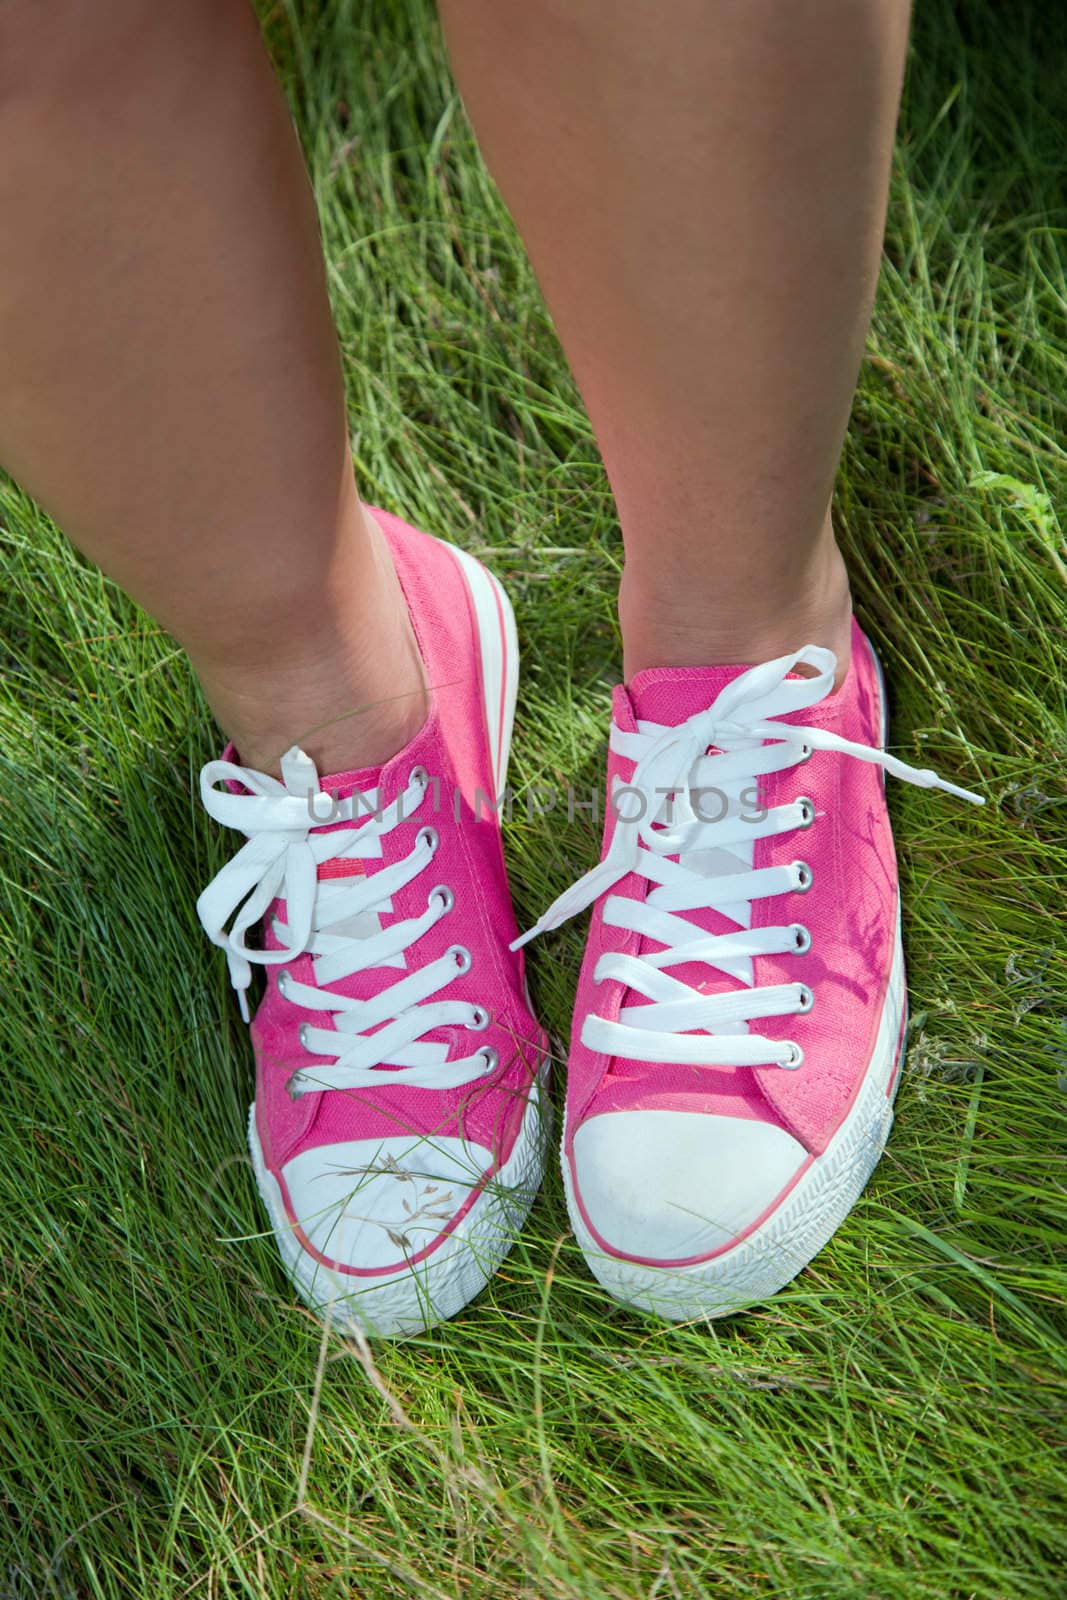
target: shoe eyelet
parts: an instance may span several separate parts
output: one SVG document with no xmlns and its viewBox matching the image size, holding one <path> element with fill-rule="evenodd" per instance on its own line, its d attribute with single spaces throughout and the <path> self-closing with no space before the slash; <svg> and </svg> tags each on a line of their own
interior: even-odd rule
<svg viewBox="0 0 1067 1600">
<path fill-rule="evenodd" d="M 795 923 L 789 926 L 794 938 L 794 952 L 798 954 L 805 954 L 810 950 L 812 942 L 810 931 L 803 924 Z"/>
<path fill-rule="evenodd" d="M 425 843 L 431 853 L 435 852 L 439 843 L 439 837 L 436 829 L 430 826 L 419 828 L 415 841 L 416 845 Z"/>
<path fill-rule="evenodd" d="M 802 984 L 801 989 L 800 1002 L 797 1009 L 798 1014 L 805 1014 L 811 1011 L 814 1004 L 814 992 L 807 986 Z"/>
<path fill-rule="evenodd" d="M 456 963 L 458 969 L 457 976 L 461 976 L 470 971 L 472 964 L 472 956 L 468 949 L 460 945 L 453 945 L 446 951 L 446 955 L 452 957 Z"/>
<path fill-rule="evenodd" d="M 813 747 L 803 743 L 801 747 L 800 752 L 796 759 L 796 764 L 803 764 L 810 760 L 814 752 Z"/>
<path fill-rule="evenodd" d="M 439 885 L 430 891 L 427 897 L 428 906 L 436 900 L 443 902 L 443 910 L 442 915 L 448 914 L 454 906 L 455 898 L 453 891 L 446 885 Z"/>
<path fill-rule="evenodd" d="M 816 813 L 814 801 L 809 796 L 799 796 L 796 803 L 802 810 L 802 817 L 799 827 L 805 829 L 810 828 L 815 820 Z"/>
<path fill-rule="evenodd" d="M 408 776 L 408 784 L 414 784 L 423 789 L 427 788 L 429 781 L 429 776 L 425 768 L 420 765 L 416 765 L 411 770 Z"/>
<path fill-rule="evenodd" d="M 289 1099 L 294 1102 L 300 1098 L 300 1072 L 293 1072 L 289 1077 L 286 1083 L 286 1093 Z"/>
<path fill-rule="evenodd" d="M 483 1076 L 489 1076 L 497 1070 L 499 1063 L 499 1053 L 494 1047 L 484 1047 L 476 1053 L 483 1058 L 485 1065 L 483 1069 Z"/>
<path fill-rule="evenodd" d="M 279 973 L 276 986 L 279 994 L 283 999 L 290 999 L 290 981 L 289 974 L 284 970 Z"/>
<path fill-rule="evenodd" d="M 473 1019 L 464 1025 L 471 1031 L 483 1031 L 489 1026 L 491 1019 L 491 1013 L 484 1007 L 477 1005 L 473 1008 Z"/>
<path fill-rule="evenodd" d="M 798 892 L 805 893 L 812 887 L 813 879 L 813 873 L 811 868 L 806 862 L 798 860 L 793 863 L 795 878 L 794 888 Z"/>
<path fill-rule="evenodd" d="M 308 1023 L 301 1023 L 298 1029 L 298 1040 L 303 1048 L 310 1051 L 311 1047 L 308 1041 L 310 1026 Z"/>
<path fill-rule="evenodd" d="M 786 1048 L 786 1056 L 777 1064 L 784 1070 L 796 1070 L 803 1063 L 804 1053 L 801 1047 L 794 1042 L 788 1041 Z"/>
</svg>

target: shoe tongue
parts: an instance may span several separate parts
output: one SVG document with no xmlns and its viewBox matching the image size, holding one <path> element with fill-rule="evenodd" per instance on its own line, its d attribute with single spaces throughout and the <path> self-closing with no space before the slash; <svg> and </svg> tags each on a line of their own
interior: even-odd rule
<svg viewBox="0 0 1067 1600">
<path fill-rule="evenodd" d="M 369 802 L 366 809 L 357 806 L 351 819 L 330 821 L 332 805 L 353 795 L 377 795 L 377 805 L 384 805 L 391 797 L 381 793 L 383 777 L 389 767 L 388 763 L 319 776 L 317 793 L 309 802 L 313 817 L 318 819 L 320 833 L 343 832 L 347 835 L 367 823 L 375 806 Z M 381 912 L 372 909 L 357 913 L 344 921 L 330 923 L 328 930 L 331 935 L 365 938 L 380 934 L 383 925 Z M 342 855 L 320 862 L 317 877 L 319 884 L 366 876 L 368 866 L 363 858 Z M 282 757 L 282 776 L 298 790 L 314 791 L 314 765 L 302 750 L 295 748 Z M 330 985 L 331 991 L 357 998 L 365 998 L 359 974 Z M 403 958 L 388 960 L 384 965 L 404 968 Z"/>
<path fill-rule="evenodd" d="M 362 795 L 378 792 L 378 803 L 382 805 L 384 797 L 379 793 L 385 765 L 356 769 L 320 777 L 319 791 L 337 801 L 343 800 L 357 792 Z M 362 859 L 351 857 L 335 857 L 320 863 L 317 876 L 320 882 L 365 875 L 367 869 Z M 333 925 L 330 931 L 364 937 L 381 931 L 382 923 L 378 912 L 363 913 L 349 923 Z M 351 821 L 337 823 L 334 828 L 326 827 L 321 831 L 328 832 L 362 826 L 370 814 L 370 809 L 363 813 L 358 807 Z M 323 815 L 329 814 L 323 801 Z"/>
<path fill-rule="evenodd" d="M 749 668 L 741 664 L 703 667 L 647 669 L 635 675 L 624 690 L 635 721 L 649 721 L 664 726 L 678 726 L 692 716 L 707 710 L 724 688 Z M 703 993 L 725 992 L 743 987 L 741 982 L 704 963 L 694 962 L 671 967 L 671 975 Z M 737 922 L 710 908 L 685 912 L 685 918 L 694 928 L 710 934 L 727 934 L 736 930 Z M 718 852 L 722 859 L 705 865 L 718 870 L 743 870 L 752 864 L 734 860 L 730 851 Z M 622 1005 L 642 1005 L 648 1002 L 635 991 L 625 989 Z M 641 937 L 637 953 L 643 954 L 662 948 L 656 941 Z"/>
<path fill-rule="evenodd" d="M 711 666 L 676 668 L 650 668 L 637 673 L 630 681 L 626 689 L 635 719 L 654 722 L 664 726 L 678 726 L 692 716 L 707 709 L 726 686 L 747 670 L 748 666 Z"/>
<path fill-rule="evenodd" d="M 294 746 L 281 759 L 282 777 L 295 793 L 307 792 L 310 815 L 323 832 L 348 831 L 366 821 L 372 808 L 363 813 L 358 810 L 350 820 L 331 821 L 333 805 L 356 793 L 367 794 L 379 791 L 383 770 L 382 766 L 364 768 L 318 777 L 317 784 L 314 764 L 302 750 Z M 320 882 L 366 874 L 363 859 L 351 857 L 330 858 L 319 865 L 317 875 Z M 361 934 L 380 931 L 380 919 L 374 914 L 369 923 L 366 915 L 360 920 L 360 928 L 338 928 L 334 931 L 346 931 Z"/>
</svg>

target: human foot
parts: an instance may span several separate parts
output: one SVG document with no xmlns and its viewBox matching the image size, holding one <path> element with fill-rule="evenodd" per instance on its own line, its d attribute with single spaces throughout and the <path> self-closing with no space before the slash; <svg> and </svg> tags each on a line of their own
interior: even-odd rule
<svg viewBox="0 0 1067 1600">
<path fill-rule="evenodd" d="M 258 1084 L 248 1132 L 255 1172 L 286 1265 L 299 1292 L 314 1308 L 377 1335 L 409 1334 L 454 1314 L 482 1288 L 510 1248 L 539 1182 L 543 1165 L 545 1039 L 528 1009 L 521 961 L 507 949 L 515 931 L 493 798 L 505 783 L 517 678 L 517 653 L 510 607 L 497 581 L 472 558 L 380 512 L 434 696 L 426 723 L 401 752 L 381 766 L 322 778 L 305 753 L 294 748 L 282 759 L 282 782 L 238 764 L 232 748 L 202 771 L 204 805 L 216 820 L 247 835 L 249 840 L 201 895 L 197 910 L 211 939 L 225 949 L 244 1010 L 253 964 L 263 966 L 267 985 L 252 1022 Z M 247 948 L 245 934 L 262 918 L 261 948 Z"/>
<path fill-rule="evenodd" d="M 884 754 L 884 692 L 871 646 L 854 626 L 851 668 L 836 695 L 831 652 L 813 646 L 755 668 L 653 669 L 615 694 L 604 852 L 601 864 L 550 907 L 538 927 L 551 927 L 596 900 L 575 1010 L 562 1158 L 570 1218 L 593 1272 L 616 1298 L 672 1319 L 722 1315 L 777 1292 L 823 1247 L 855 1203 L 881 1153 L 892 1119 L 905 1010 L 897 873 L 880 767 L 909 781 L 976 797 Z"/>
</svg>

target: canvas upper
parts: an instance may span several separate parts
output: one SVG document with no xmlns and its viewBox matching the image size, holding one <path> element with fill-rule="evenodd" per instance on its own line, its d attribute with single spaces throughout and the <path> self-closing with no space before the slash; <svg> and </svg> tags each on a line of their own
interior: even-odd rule
<svg viewBox="0 0 1067 1600">
<path fill-rule="evenodd" d="M 199 908 L 208 931 L 227 951 L 238 987 L 260 966 L 266 984 L 251 1023 L 257 1083 L 249 1137 L 257 1174 L 287 1264 L 306 1299 L 375 1333 L 407 1333 L 453 1313 L 481 1287 L 511 1244 L 540 1177 L 543 1134 L 540 1086 L 547 1045 L 527 1001 L 522 960 L 508 948 L 515 931 L 495 802 L 505 780 L 517 670 L 513 621 L 500 585 L 472 557 L 375 510 L 389 543 L 431 690 L 428 720 L 410 744 L 383 766 L 320 776 L 298 749 L 284 758 L 282 783 L 240 767 L 232 750 L 203 770 L 204 802 L 218 821 L 254 834 L 245 850 L 259 852 L 241 875 L 238 856 L 201 897 Z M 257 909 L 256 891 L 269 894 L 256 950 L 242 954 L 239 924 Z M 266 828 L 257 832 L 256 801 L 275 807 Z"/>
<path fill-rule="evenodd" d="M 594 1271 L 619 1297 L 672 1316 L 717 1314 L 780 1288 L 827 1239 L 866 1182 L 888 1130 L 904 1019 L 898 880 L 882 768 L 927 785 L 941 781 L 882 754 L 884 719 L 880 673 L 868 641 L 853 624 L 851 666 L 835 693 L 833 655 L 811 647 L 762 666 L 648 670 L 615 691 L 601 864 L 561 898 L 539 926 L 548 926 L 595 901 L 574 1011 L 562 1160 L 572 1222 Z"/>
</svg>

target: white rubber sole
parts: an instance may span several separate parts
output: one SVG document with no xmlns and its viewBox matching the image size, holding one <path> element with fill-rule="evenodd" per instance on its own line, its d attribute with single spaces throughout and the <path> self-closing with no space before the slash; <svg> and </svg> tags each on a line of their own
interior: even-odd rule
<svg viewBox="0 0 1067 1600">
<path fill-rule="evenodd" d="M 577 1240 L 594 1275 L 615 1299 L 675 1322 L 726 1316 L 770 1298 L 795 1277 L 829 1241 L 855 1205 L 881 1158 L 893 1121 L 893 1104 L 899 1084 L 907 999 L 899 900 L 893 962 L 874 1049 L 855 1101 L 824 1153 L 815 1158 L 780 1206 L 766 1221 L 733 1247 L 708 1260 L 685 1266 L 655 1266 L 606 1253 L 589 1231 L 575 1199 L 569 1163 L 561 1147 L 562 1168 L 569 1215 Z M 882 746 L 887 734 L 886 688 L 881 666 L 872 648 L 880 689 Z"/>
<path fill-rule="evenodd" d="M 518 641 L 513 609 L 501 584 L 479 561 L 457 547 L 449 546 L 466 579 L 474 610 L 480 640 L 482 677 L 495 799 L 499 797 L 506 782 L 518 688 Z"/>
<path fill-rule="evenodd" d="M 874 1052 L 855 1101 L 823 1155 L 816 1157 L 776 1212 L 736 1246 L 706 1261 L 683 1267 L 649 1265 L 608 1254 L 589 1232 L 575 1200 L 568 1160 L 562 1162 L 568 1210 L 576 1238 L 596 1279 L 618 1300 L 673 1321 L 726 1316 L 769 1298 L 795 1277 L 829 1241 L 858 1200 L 882 1155 L 893 1121 L 893 1105 L 900 1074 L 894 1078 L 906 1002 L 903 956 L 898 928 L 894 961 Z"/>
<path fill-rule="evenodd" d="M 394 1273 L 373 1277 L 355 1277 L 323 1265 L 303 1248 L 286 1214 L 278 1182 L 265 1165 L 255 1123 L 255 1106 L 250 1107 L 248 1139 L 257 1185 L 271 1221 L 279 1252 L 295 1289 L 314 1312 L 331 1321 L 341 1331 L 353 1324 L 369 1337 L 396 1338 L 418 1333 L 457 1314 L 483 1289 L 508 1255 L 527 1217 L 543 1175 L 549 1128 L 547 1101 L 540 1075 L 530 1094 L 521 1129 L 508 1162 L 482 1192 L 460 1223 L 424 1261 Z"/>
<path fill-rule="evenodd" d="M 341 1331 L 350 1323 L 373 1338 L 413 1335 L 455 1315 L 483 1289 L 513 1247 L 542 1180 L 550 1130 L 550 1108 L 545 1090 L 547 1057 L 541 1063 L 527 1103 L 520 1131 L 508 1162 L 484 1188 L 460 1222 L 424 1261 L 389 1274 L 358 1277 L 323 1265 L 303 1248 L 285 1211 L 279 1182 L 266 1166 L 256 1127 L 254 1102 L 249 1112 L 248 1141 L 257 1185 L 271 1222 L 281 1258 L 298 1293 L 315 1312 L 332 1321 Z M 479 638 L 486 722 L 495 795 L 499 797 L 506 782 L 518 685 L 518 643 L 513 611 L 500 582 L 474 558 L 450 544 L 450 552 L 460 564 L 472 602 Z"/>
</svg>

